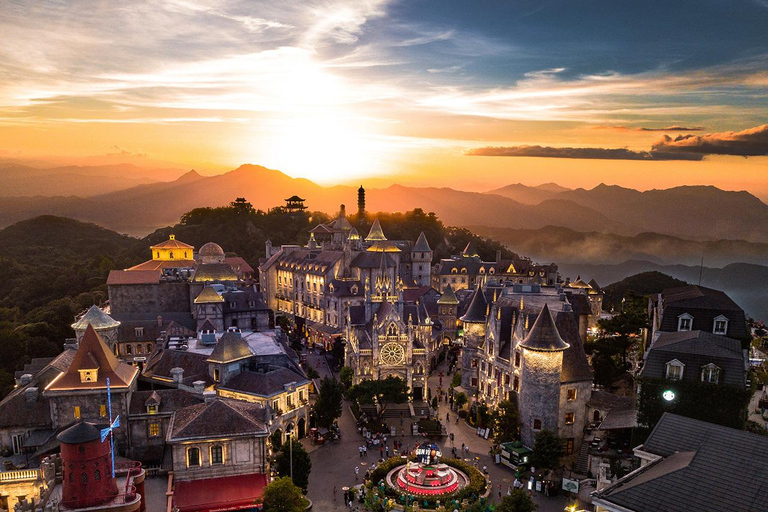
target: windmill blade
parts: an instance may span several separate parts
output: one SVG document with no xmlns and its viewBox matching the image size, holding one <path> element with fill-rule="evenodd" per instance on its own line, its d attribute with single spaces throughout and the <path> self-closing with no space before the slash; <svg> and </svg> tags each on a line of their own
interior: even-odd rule
<svg viewBox="0 0 768 512">
<path fill-rule="evenodd" d="M 105 440 L 109 435 L 111 431 L 111 428 L 109 427 L 103 429 L 102 428 L 100 432 L 101 442 L 104 442 Z"/>
<path fill-rule="evenodd" d="M 120 426 L 120 419 L 119 415 L 118 415 L 110 426 L 109 428 L 112 429 L 121 427 Z"/>
</svg>

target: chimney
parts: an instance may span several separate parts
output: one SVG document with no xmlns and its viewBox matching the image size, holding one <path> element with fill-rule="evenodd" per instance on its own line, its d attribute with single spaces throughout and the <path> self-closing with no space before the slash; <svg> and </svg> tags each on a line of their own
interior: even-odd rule
<svg viewBox="0 0 768 512">
<path fill-rule="evenodd" d="M 24 392 L 25 397 L 28 404 L 32 404 L 36 402 L 37 402 L 38 396 L 38 388 L 36 387 L 28 387 Z"/>
<path fill-rule="evenodd" d="M 173 382 L 177 384 L 181 384 L 183 380 L 183 377 L 184 369 L 180 367 L 175 367 L 171 369 L 171 374 L 173 378 Z"/>
<path fill-rule="evenodd" d="M 193 382 L 194 392 L 202 395 L 205 391 L 205 381 L 199 380 Z"/>
<path fill-rule="evenodd" d="M 162 327 L 163 323 L 163 321 L 162 316 L 158 315 L 157 318 L 157 323 L 158 327 Z"/>
<path fill-rule="evenodd" d="M 271 257 L 272 253 L 272 244 L 270 240 L 267 240 L 265 243 L 265 250 L 266 258 L 268 259 Z"/>
<path fill-rule="evenodd" d="M 32 374 L 23 374 L 20 379 L 20 384 L 21 386 L 25 386 L 29 384 L 32 380 L 33 377 Z"/>
<path fill-rule="evenodd" d="M 205 403 L 209 403 L 213 402 L 216 398 L 217 394 L 215 390 L 207 390 L 203 392 L 203 396 Z"/>
<path fill-rule="evenodd" d="M 494 260 L 498 263 L 500 260 L 501 262 L 501 250 L 497 250 L 496 253 L 496 260 Z"/>
<path fill-rule="evenodd" d="M 66 338 L 64 344 L 64 348 L 65 350 L 70 349 L 77 350 L 77 349 L 79 345 L 77 341 L 77 338 Z"/>
</svg>

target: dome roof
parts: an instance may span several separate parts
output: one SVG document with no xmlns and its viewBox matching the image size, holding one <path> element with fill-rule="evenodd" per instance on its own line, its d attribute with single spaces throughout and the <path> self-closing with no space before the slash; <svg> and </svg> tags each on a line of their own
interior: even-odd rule
<svg viewBox="0 0 768 512">
<path fill-rule="evenodd" d="M 201 247 L 197 253 L 201 256 L 224 256 L 224 252 L 222 248 L 217 244 L 213 242 L 208 242 Z"/>
<path fill-rule="evenodd" d="M 100 439 L 100 430 L 94 425 L 80 420 L 74 425 L 61 432 L 57 437 L 60 442 L 66 444 L 82 444 Z"/>
</svg>

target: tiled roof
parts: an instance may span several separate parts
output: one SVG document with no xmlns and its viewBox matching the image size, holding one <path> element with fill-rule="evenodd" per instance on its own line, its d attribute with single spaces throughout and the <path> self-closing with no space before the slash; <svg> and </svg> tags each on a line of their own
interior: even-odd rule
<svg viewBox="0 0 768 512">
<path fill-rule="evenodd" d="M 89 324 L 95 329 L 98 330 L 113 328 L 117 327 L 121 324 L 95 305 L 92 305 L 84 315 L 74 323 L 72 324 L 72 328 L 77 331 L 86 329 Z"/>
<path fill-rule="evenodd" d="M 431 249 L 425 235 L 423 231 L 422 231 L 419 236 L 417 240 L 415 245 L 413 246 L 412 251 L 417 252 L 431 252 Z"/>
<path fill-rule="evenodd" d="M 638 512 L 687 512 L 697 510 L 712 512 L 763 512 L 768 501 L 768 437 L 737 430 L 672 414 L 665 413 L 641 448 L 646 451 L 663 457 L 596 493 L 595 498 Z"/>
<path fill-rule="evenodd" d="M 182 408 L 201 403 L 203 401 L 201 396 L 181 389 L 160 389 L 151 391 L 137 391 L 132 394 L 131 401 L 129 407 L 129 414 L 146 414 L 147 410 L 146 406 L 155 403 L 159 404 L 158 411 L 160 414 L 173 412 Z"/>
<path fill-rule="evenodd" d="M 172 234 L 169 239 L 152 246 L 151 245 L 151 249 L 194 249 L 194 247 L 190 245 L 175 239 L 175 238 Z"/>
<path fill-rule="evenodd" d="M 211 402 L 198 404 L 186 407 L 174 412 L 168 429 L 167 442 L 180 441 L 191 438 L 220 438 L 230 436 L 266 436 L 269 432 L 265 422 L 267 410 L 258 404 L 244 401 L 217 398 Z"/>
<path fill-rule="evenodd" d="M 226 332 L 219 339 L 213 351 L 207 360 L 210 362 L 223 363 L 228 363 L 251 357 L 254 355 L 248 344 L 242 337 L 235 333 L 231 332 Z"/>
<path fill-rule="evenodd" d="M 196 261 L 189 259 L 177 259 L 173 260 L 149 260 L 132 267 L 126 270 L 133 271 L 147 271 L 151 270 L 162 271 L 163 269 L 180 268 L 193 268 L 197 265 Z"/>
<path fill-rule="evenodd" d="M 309 382 L 306 376 L 300 374 L 292 369 L 285 367 L 279 368 L 272 368 L 264 372 L 247 370 L 243 371 L 231 379 L 224 385 L 218 386 L 222 389 L 242 392 L 265 397 L 269 397 L 284 392 L 284 386 L 293 382 L 299 385 Z"/>
<path fill-rule="evenodd" d="M 138 369 L 117 359 L 97 333 L 92 326 L 88 326 L 71 363 L 67 371 L 58 378 L 48 387 L 47 391 L 54 391 L 74 389 L 106 389 L 106 379 L 110 378 L 110 385 L 114 388 L 131 386 L 138 373 Z M 80 369 L 98 369 L 96 381 L 88 382 L 81 382 Z"/>
<path fill-rule="evenodd" d="M 160 378 L 167 381 L 172 379 L 171 369 L 178 367 L 183 368 L 182 383 L 190 387 L 193 382 L 201 380 L 206 382 L 206 386 L 212 383 L 208 371 L 209 369 L 206 354 L 176 350 L 161 350 L 154 353 L 148 361 L 143 373 L 144 376 L 150 378 Z"/>
<path fill-rule="evenodd" d="M 559 351 L 567 349 L 570 346 L 561 337 L 550 312 L 547 304 L 545 303 L 528 334 L 521 343 L 521 347 L 536 351 Z"/>
<path fill-rule="evenodd" d="M 701 367 L 711 363 L 721 368 L 720 383 L 743 387 L 747 373 L 745 355 L 738 340 L 701 331 L 683 331 L 681 332 L 662 332 L 650 348 L 646 357 L 641 375 L 645 378 L 663 378 L 666 373 L 666 363 L 674 359 L 678 360 L 685 365 L 683 376 L 684 380 L 700 381 L 701 375 Z"/>
<path fill-rule="evenodd" d="M 225 263 L 236 271 L 239 271 L 239 273 L 253 273 L 254 269 L 241 257 L 226 257 L 224 261 Z"/>
<path fill-rule="evenodd" d="M 352 266 L 360 268 L 380 268 L 382 264 L 382 260 L 386 268 L 393 268 L 397 265 L 390 255 L 384 252 L 362 252 L 353 259 Z"/>
<path fill-rule="evenodd" d="M 107 280 L 107 285 L 121 285 L 144 284 L 158 284 L 162 273 L 160 270 L 111 270 Z"/>
<path fill-rule="evenodd" d="M 466 313 L 460 318 L 461 321 L 466 322 L 472 322 L 477 323 L 486 321 L 488 305 L 484 294 L 481 288 L 478 287 L 474 294 Z"/>
<path fill-rule="evenodd" d="M 192 280 L 195 282 L 220 281 L 237 281 L 238 277 L 232 268 L 226 263 L 210 263 L 206 264 L 201 264 L 197 266 Z"/>
<path fill-rule="evenodd" d="M 197 304 L 223 303 L 224 299 L 216 290 L 208 286 L 205 286 L 194 300 L 194 304 Z"/>
</svg>

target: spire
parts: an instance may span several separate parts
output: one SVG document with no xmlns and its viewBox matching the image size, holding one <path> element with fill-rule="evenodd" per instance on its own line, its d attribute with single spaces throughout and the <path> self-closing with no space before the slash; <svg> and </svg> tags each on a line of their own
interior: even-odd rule
<svg viewBox="0 0 768 512">
<path fill-rule="evenodd" d="M 419 236 L 412 250 L 416 252 L 432 252 L 430 247 L 423 231 L 422 231 Z"/>
<path fill-rule="evenodd" d="M 455 305 L 460 303 L 456 296 L 452 288 L 449 283 L 445 289 L 442 295 L 437 302 L 439 304 L 450 304 Z"/>
<path fill-rule="evenodd" d="M 462 256 L 467 257 L 479 257 L 479 255 L 472 241 L 470 241 L 465 248 L 462 253 Z"/>
<path fill-rule="evenodd" d="M 563 351 L 571 346 L 563 340 L 558 331 L 551 313 L 547 305 L 545 304 L 534 323 L 530 331 L 521 344 L 521 347 L 530 350 L 544 352 L 550 352 Z"/>
<path fill-rule="evenodd" d="M 370 231 L 367 237 L 366 236 L 366 241 L 385 241 L 387 240 L 384 234 L 379 221 L 376 217 L 371 227 Z"/>
<path fill-rule="evenodd" d="M 466 313 L 460 318 L 461 321 L 471 323 L 484 323 L 486 320 L 486 311 L 488 305 L 483 292 L 479 286 L 475 292 Z"/>
</svg>

